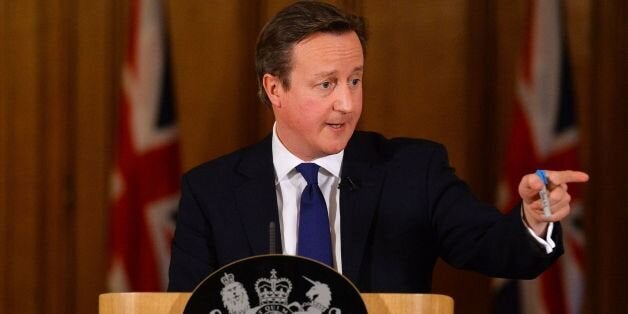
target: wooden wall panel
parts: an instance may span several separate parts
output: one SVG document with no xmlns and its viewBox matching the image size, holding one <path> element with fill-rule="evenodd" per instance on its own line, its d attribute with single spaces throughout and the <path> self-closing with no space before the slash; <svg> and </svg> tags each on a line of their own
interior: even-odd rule
<svg viewBox="0 0 628 314">
<path fill-rule="evenodd" d="M 625 1 L 601 1 L 592 3 L 592 45 L 593 51 L 591 63 L 591 104 L 587 111 L 591 125 L 588 141 L 592 175 L 589 190 L 588 206 L 586 226 L 588 231 L 587 248 L 588 252 L 589 280 L 587 291 L 591 297 L 587 310 L 591 313 L 620 313 L 628 309 L 628 300 L 625 295 L 628 288 L 628 240 L 628 209 L 628 186 L 625 179 L 628 175 L 628 146 L 626 140 L 628 132 L 628 57 L 628 5 Z"/>
<path fill-rule="evenodd" d="M 467 164 L 462 154 L 465 150 L 464 141 L 456 140 L 465 137 L 466 120 L 461 109 L 465 104 L 466 56 L 467 47 L 466 32 L 466 6 L 464 1 L 403 1 L 393 2 L 367 1 L 362 4 L 362 10 L 369 23 L 371 36 L 368 49 L 364 85 L 364 109 L 362 121 L 362 128 L 377 130 L 389 136 L 407 136 L 429 138 L 445 143 L 449 148 L 456 165 L 464 169 Z"/>
<path fill-rule="evenodd" d="M 6 100 L 9 104 L 19 104 L 19 106 L 9 105 L 7 158 L 7 178 L 8 182 L 7 200 L 8 222 L 5 227 L 7 231 L 7 253 L 10 259 L 5 268 L 8 286 L 5 306 L 10 312 L 35 313 L 39 311 L 42 292 L 37 278 L 41 275 L 40 259 L 41 248 L 37 245 L 40 235 L 40 223 L 38 212 L 41 205 L 40 195 L 42 186 L 42 180 L 40 174 L 42 164 L 39 158 L 41 152 L 40 131 L 41 116 L 38 112 L 41 108 L 39 95 L 40 87 L 38 79 L 40 63 L 38 57 L 40 16 L 36 0 L 26 1 L 13 2 L 7 7 L 9 40 L 6 53 L 10 61 L 7 65 L 7 72 L 13 74 L 8 79 L 7 90 L 8 96 Z"/>
<path fill-rule="evenodd" d="M 107 251 L 106 234 L 108 226 L 108 195 L 109 171 L 113 154 L 111 144 L 113 133 L 112 127 L 119 89 L 120 64 L 116 64 L 119 43 L 114 24 L 118 22 L 116 12 L 116 1 L 76 1 L 76 80 L 75 107 L 71 115 L 74 125 L 74 155 L 75 205 L 73 235 L 72 240 L 76 248 L 74 277 L 75 309 L 77 313 L 92 313 L 97 311 L 97 296 L 105 290 L 105 273 L 107 265 Z"/>
<path fill-rule="evenodd" d="M 72 121 L 69 114 L 74 104 L 72 100 L 74 81 L 73 36 L 72 38 L 73 18 L 70 3 L 62 0 L 46 1 L 44 7 L 40 1 L 42 15 L 40 60 L 42 60 L 40 80 L 42 86 L 41 109 L 38 113 L 42 116 L 41 135 L 43 147 L 41 176 L 45 186 L 41 192 L 43 205 L 39 214 L 42 223 L 41 230 L 42 236 L 39 246 L 43 248 L 41 282 L 40 289 L 45 292 L 41 299 L 42 312 L 69 313 L 73 307 L 74 295 L 72 287 L 74 264 L 73 256 L 74 248 L 72 237 L 73 215 L 72 192 L 73 183 L 71 169 L 73 157 L 72 150 Z"/>
<path fill-rule="evenodd" d="M 0 309 L 23 313 L 94 312 L 98 293 L 104 291 L 104 237 L 106 225 L 106 178 L 109 155 L 107 149 L 112 115 L 106 111 L 114 103 L 113 80 L 111 75 L 116 67 L 113 11 L 95 5 L 90 8 L 94 14 L 83 19 L 83 33 L 79 33 L 74 23 L 77 13 L 89 15 L 89 10 L 67 1 L 52 1 L 31 0 L 16 2 L 2 2 L 2 29 L 0 47 L 2 51 L 0 105 L 1 121 L 0 152 L 1 185 L 0 194 L 2 262 L 0 269 L 2 282 Z M 76 36 L 82 36 L 84 66 L 84 73 L 77 79 L 76 73 Z M 90 137 L 91 132 L 100 125 L 93 121 L 101 121 L 100 138 Z M 75 146 L 76 133 L 85 134 L 84 141 Z M 75 213 L 73 200 L 80 199 L 81 210 Z M 90 74 L 109 73 L 97 81 Z M 80 98 L 75 99 L 76 84 L 81 89 Z M 101 95 L 100 102 L 94 101 L 90 95 Z M 78 120 L 82 121 L 80 133 L 75 127 Z M 74 180 L 84 185 L 74 190 Z M 78 118 L 73 112 L 87 112 Z M 77 159 L 85 162 L 76 166 Z M 84 275 L 77 280 L 77 272 Z M 97 41 L 106 42 L 98 46 Z M 78 100 L 83 102 L 77 108 Z"/>
<path fill-rule="evenodd" d="M 8 80 L 7 75 L 0 74 L 0 308 L 5 308 L 10 287 L 8 281 L 7 271 L 9 263 L 8 245 L 10 241 L 8 231 L 8 226 L 10 223 L 10 219 L 8 207 L 9 203 L 8 197 L 9 187 L 8 177 L 9 173 L 8 161 L 9 159 L 8 149 L 9 137 L 9 121 L 8 86 Z M 7 73 L 8 69 L 9 59 L 8 49 L 3 49 L 8 46 L 9 38 L 8 30 L 9 26 L 8 5 L 6 2 L 0 2 L 0 73 Z"/>
<path fill-rule="evenodd" d="M 253 55 L 253 51 L 258 28 L 258 8 L 256 4 L 245 1 L 219 1 L 209 4 L 205 1 L 169 1 L 169 15 L 172 50 L 172 62 L 176 65 L 173 70 L 183 154 L 183 169 L 188 169 L 206 160 L 226 153 L 253 142 L 262 136 L 257 134 L 260 121 L 260 110 L 264 110 L 257 99 Z"/>
<path fill-rule="evenodd" d="M 494 88 L 498 69 L 495 61 L 499 53 L 496 44 L 498 28 L 494 1 L 486 0 L 484 1 L 471 1 L 467 3 L 465 24 L 467 35 L 466 34 L 467 49 L 465 53 L 466 70 L 465 87 L 465 104 L 461 109 L 466 121 L 465 130 L 467 143 L 464 155 L 474 161 L 466 170 L 465 178 L 478 198 L 486 202 L 493 202 L 495 198 L 495 187 L 501 171 L 497 166 L 502 155 L 500 150 L 499 139 L 500 129 L 497 124 L 497 116 L 489 113 L 495 113 L 499 107 L 494 94 Z"/>
</svg>

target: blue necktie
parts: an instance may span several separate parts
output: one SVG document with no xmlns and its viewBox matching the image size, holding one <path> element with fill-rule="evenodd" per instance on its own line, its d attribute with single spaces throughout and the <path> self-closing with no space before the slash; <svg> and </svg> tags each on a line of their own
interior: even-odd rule
<svg viewBox="0 0 628 314">
<path fill-rule="evenodd" d="M 333 267 L 333 260 L 331 246 L 331 240 L 328 213 L 324 198 L 318 184 L 318 174 L 319 166 L 313 163 L 302 163 L 295 168 L 304 178 L 308 182 L 301 195 L 297 251 L 298 255 L 314 259 Z"/>
</svg>

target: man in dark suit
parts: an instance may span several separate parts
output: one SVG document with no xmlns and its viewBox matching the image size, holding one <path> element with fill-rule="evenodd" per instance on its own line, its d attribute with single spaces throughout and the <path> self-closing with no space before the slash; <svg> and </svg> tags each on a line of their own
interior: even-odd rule
<svg viewBox="0 0 628 314">
<path fill-rule="evenodd" d="M 223 265 L 242 258 L 269 252 L 269 223 L 279 224 L 275 245 L 285 254 L 302 254 L 301 247 L 320 234 L 331 259 L 326 262 L 353 281 L 362 292 L 429 292 L 434 263 L 439 256 L 452 265 L 492 276 L 515 278 L 532 278 L 538 275 L 563 253 L 559 221 L 570 213 L 567 183 L 587 181 L 587 174 L 573 171 L 547 171 L 552 216 L 545 217 L 538 194 L 544 184 L 534 173 L 523 177 L 519 187 L 522 203 L 505 216 L 493 207 L 478 202 L 450 167 L 444 146 L 427 140 L 407 139 L 387 139 L 376 133 L 355 131 L 362 107 L 362 82 L 366 34 L 362 18 L 345 13 L 330 5 L 316 2 L 297 2 L 280 11 L 262 30 L 256 47 L 256 65 L 261 100 L 272 108 L 276 119 L 272 134 L 261 142 L 204 164 L 188 172 L 183 178 L 181 203 L 172 250 L 169 291 L 190 291 L 205 277 Z M 315 186 L 325 213 L 324 230 L 303 236 L 301 229 L 306 229 L 302 190 Z M 303 164 L 314 165 L 315 183 L 298 167 Z"/>
</svg>

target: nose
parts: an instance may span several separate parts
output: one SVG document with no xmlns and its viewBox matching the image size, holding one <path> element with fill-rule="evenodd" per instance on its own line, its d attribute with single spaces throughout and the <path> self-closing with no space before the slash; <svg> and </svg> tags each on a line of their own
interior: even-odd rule
<svg viewBox="0 0 628 314">
<path fill-rule="evenodd" d="M 336 95 L 333 106 L 333 109 L 342 113 L 349 113 L 353 111 L 355 106 L 354 99 L 354 94 L 358 91 L 352 90 L 350 86 L 341 84 L 335 90 Z"/>
</svg>

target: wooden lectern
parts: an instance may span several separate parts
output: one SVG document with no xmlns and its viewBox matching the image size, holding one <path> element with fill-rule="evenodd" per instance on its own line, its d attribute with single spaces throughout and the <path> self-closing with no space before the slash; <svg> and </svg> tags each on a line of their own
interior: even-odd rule
<svg viewBox="0 0 628 314">
<path fill-rule="evenodd" d="M 99 295 L 99 314 L 119 314 L 150 313 L 159 314 L 182 313 L 189 298 L 192 293 L 108 293 Z M 452 298 L 444 295 L 428 294 L 399 294 L 377 293 L 363 293 L 361 295 L 369 313 L 383 314 L 424 313 L 447 314 L 453 314 L 454 302 Z"/>
</svg>

